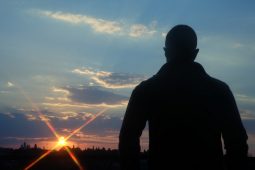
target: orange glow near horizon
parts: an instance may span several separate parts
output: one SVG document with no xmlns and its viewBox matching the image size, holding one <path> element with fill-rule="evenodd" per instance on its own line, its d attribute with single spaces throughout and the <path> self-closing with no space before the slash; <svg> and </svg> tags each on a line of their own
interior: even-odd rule
<svg viewBox="0 0 255 170">
<path fill-rule="evenodd" d="M 58 140 L 57 144 L 51 149 L 46 152 L 30 164 L 23 170 L 28 170 L 35 165 L 35 164 L 48 155 L 55 149 L 59 146 L 64 146 L 69 155 L 77 166 L 78 166 L 80 170 L 84 170 L 84 168 L 83 168 L 78 160 L 69 148 L 67 147 L 65 145 L 68 139 L 69 139 L 74 135 L 77 133 L 83 128 L 93 121 L 99 116 L 103 114 L 107 109 L 104 109 L 96 114 L 96 115 L 91 118 L 78 128 L 76 129 L 68 136 L 66 138 L 62 136 L 60 138 L 56 131 L 54 133 Z M 51 126 L 52 127 L 53 127 L 50 123 L 48 122 Z M 53 129 L 55 128 L 51 128 Z"/>
<path fill-rule="evenodd" d="M 71 138 L 71 137 L 77 133 L 83 128 L 93 121 L 99 116 L 103 114 L 107 109 L 102 109 L 104 110 L 100 111 L 91 118 L 78 128 L 76 129 L 69 135 L 65 138 L 66 137 L 59 137 L 59 136 L 55 130 L 54 133 L 58 140 L 57 144 L 50 150 L 45 153 L 42 155 L 37 159 L 27 166 L 24 170 L 28 170 L 35 165 L 35 164 L 48 155 L 55 149 L 59 146 L 64 146 L 66 144 L 67 140 Z M 84 170 L 84 169 L 81 165 L 78 160 L 72 152 L 68 147 L 65 147 L 65 148 L 69 155 L 75 163 L 79 168 L 80 170 Z M 49 122 L 48 122 L 51 126 L 52 127 L 53 127 Z M 56 130 L 53 128 L 52 128 L 52 129 Z"/>
<path fill-rule="evenodd" d="M 76 157 L 72 152 L 66 145 L 67 145 L 67 140 L 77 133 L 83 128 L 93 121 L 99 116 L 103 114 L 107 109 L 104 109 L 100 111 L 88 120 L 78 128 L 74 130 L 71 134 L 66 137 L 66 138 L 62 136 L 60 137 L 55 129 L 51 124 L 47 118 L 42 114 L 40 110 L 34 103 L 30 98 L 27 94 L 26 96 L 26 92 L 19 87 L 18 88 L 23 95 L 30 104 L 31 104 L 32 108 L 36 110 L 36 112 L 44 123 L 45 123 L 52 133 L 56 136 L 57 140 L 57 144 L 49 150 L 43 154 L 38 158 L 31 163 L 26 167 L 25 166 L 24 170 L 28 170 L 31 168 L 42 159 L 48 155 L 59 146 L 64 147 L 67 152 L 76 165 L 78 166 L 80 170 L 84 170 L 84 169 Z"/>
<path fill-rule="evenodd" d="M 58 142 L 57 143 L 53 148 L 49 150 L 45 153 L 42 155 L 37 159 L 27 166 L 24 170 L 28 170 L 35 165 L 35 164 L 48 155 L 55 149 L 60 146 L 64 146 L 69 155 L 77 166 L 78 166 L 80 170 L 84 170 L 84 169 L 81 165 L 78 160 L 69 148 L 64 145 L 66 145 L 68 139 L 69 139 L 74 135 L 77 133 L 83 128 L 93 121 L 99 116 L 103 114 L 107 109 L 103 109 L 105 110 L 100 111 L 95 115 L 78 128 L 74 130 L 71 134 L 66 137 L 66 138 L 62 136 L 60 138 L 56 131 L 54 131 L 55 136 L 58 138 Z M 51 126 L 49 127 L 54 127 L 48 122 Z M 52 129 L 56 130 L 53 128 L 52 128 Z"/>
</svg>

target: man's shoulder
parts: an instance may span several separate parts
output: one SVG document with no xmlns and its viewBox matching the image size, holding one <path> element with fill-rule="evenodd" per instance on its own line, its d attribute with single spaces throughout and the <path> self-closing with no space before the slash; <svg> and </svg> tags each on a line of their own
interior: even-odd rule
<svg viewBox="0 0 255 170">
<path fill-rule="evenodd" d="M 134 90 L 135 92 L 140 93 L 138 92 L 144 93 L 152 91 L 155 89 L 159 89 L 161 84 L 162 84 L 163 79 L 162 81 L 161 77 L 156 74 L 157 75 L 155 75 L 151 77 L 146 80 L 143 81 L 136 86 Z M 225 92 L 230 90 L 230 89 L 229 85 L 225 82 L 217 78 L 211 76 L 207 74 L 206 75 L 204 80 L 206 81 L 201 81 L 202 84 L 206 85 L 206 87 L 214 91 L 222 92 L 225 91 Z"/>
<path fill-rule="evenodd" d="M 142 92 L 144 93 L 145 91 L 149 91 L 153 88 L 154 88 L 157 82 L 157 76 L 155 75 L 151 77 L 146 80 L 145 80 L 141 82 L 134 88 L 134 92 Z"/>
<path fill-rule="evenodd" d="M 143 81 L 139 84 L 138 84 L 136 88 L 140 89 L 140 88 L 144 89 L 149 88 L 156 85 L 158 81 L 158 79 L 157 75 L 155 75 Z"/>
<path fill-rule="evenodd" d="M 222 90 L 225 91 L 230 89 L 227 83 L 223 81 L 216 78 L 212 77 L 208 75 L 208 79 L 211 86 L 212 85 L 214 89 Z"/>
</svg>

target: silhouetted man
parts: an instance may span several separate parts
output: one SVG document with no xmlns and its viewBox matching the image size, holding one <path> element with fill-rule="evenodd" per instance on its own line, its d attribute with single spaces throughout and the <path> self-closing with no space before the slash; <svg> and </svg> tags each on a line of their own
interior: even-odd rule
<svg viewBox="0 0 255 170">
<path fill-rule="evenodd" d="M 225 169 L 221 137 L 222 137 L 226 151 L 226 157 L 228 169 L 242 169 L 247 156 L 247 135 L 241 121 L 238 109 L 231 91 L 225 83 L 209 76 L 200 64 L 194 61 L 198 52 L 196 34 L 193 29 L 185 25 L 177 25 L 168 32 L 165 42 L 165 54 L 167 61 L 155 76 L 143 82 L 135 88 L 131 96 L 125 115 L 119 137 L 119 147 L 121 158 L 121 166 L 123 170 L 139 170 L 140 137 L 147 121 L 149 128 L 149 170 L 173 169 L 188 170 L 221 170 Z"/>
</svg>

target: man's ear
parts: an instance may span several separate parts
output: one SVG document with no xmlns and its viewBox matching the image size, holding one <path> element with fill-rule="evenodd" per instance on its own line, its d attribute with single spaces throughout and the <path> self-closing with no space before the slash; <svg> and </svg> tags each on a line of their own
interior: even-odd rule
<svg viewBox="0 0 255 170">
<path fill-rule="evenodd" d="M 168 63 L 171 59 L 171 53 L 169 49 L 165 48 L 164 47 L 165 56 Z"/>
<path fill-rule="evenodd" d="M 199 51 L 199 49 L 195 49 L 197 50 L 194 50 L 192 57 L 193 62 L 196 58 Z"/>
</svg>

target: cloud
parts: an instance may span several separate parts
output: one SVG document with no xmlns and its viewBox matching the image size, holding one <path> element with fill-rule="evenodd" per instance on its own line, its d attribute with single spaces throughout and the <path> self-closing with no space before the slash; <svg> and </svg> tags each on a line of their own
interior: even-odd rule
<svg viewBox="0 0 255 170">
<path fill-rule="evenodd" d="M 232 46 L 232 48 L 237 49 L 244 47 L 244 44 L 238 43 L 234 43 Z"/>
<path fill-rule="evenodd" d="M 9 94 L 11 92 L 9 91 L 1 90 L 0 93 L 3 94 Z"/>
<path fill-rule="evenodd" d="M 10 89 L 14 87 L 15 87 L 14 83 L 13 83 L 9 81 L 4 84 L 4 89 L 2 89 L 4 90 L 0 89 L 0 94 L 7 94 L 11 93 L 11 90 Z"/>
<path fill-rule="evenodd" d="M 250 96 L 248 96 L 244 94 L 237 94 L 235 95 L 237 99 L 237 101 L 248 104 L 255 104 L 255 98 Z"/>
<path fill-rule="evenodd" d="M 92 123 L 87 126 L 72 137 L 71 140 L 77 142 L 75 143 L 79 143 L 80 146 L 93 147 L 91 146 L 100 147 L 106 147 L 117 148 L 118 146 L 118 141 L 119 131 L 121 127 L 122 121 L 120 117 L 110 117 L 106 115 L 107 116 L 100 116 Z M 148 140 L 149 142 L 148 135 L 148 129 L 146 128 L 143 133 L 142 137 L 141 138 L 141 144 L 143 149 L 148 149 Z M 67 134 L 68 134 L 73 131 L 73 129 L 63 128 L 62 131 Z"/>
<path fill-rule="evenodd" d="M 29 121 L 27 115 L 26 117 L 26 113 L 20 112 L 16 111 L 10 112 L 9 115 L 3 114 L 0 113 L 0 118 L 1 122 L 0 125 L 0 129 L 2 129 L 0 132 L 0 138 L 5 137 L 12 136 L 16 136 L 20 137 L 29 136 L 37 137 L 48 136 L 50 133 L 50 131 L 42 121 L 38 119 L 37 120 Z M 35 115 L 36 115 L 36 113 L 32 113 Z M 8 116 L 11 115 L 12 115 L 12 117 Z"/>
<path fill-rule="evenodd" d="M 70 93 L 67 89 L 63 88 L 59 88 L 53 87 L 52 91 L 53 89 L 53 92 L 61 93 L 68 96 L 69 94 L 70 96 Z M 49 98 L 49 97 L 48 96 L 48 98 Z M 51 99 L 52 99 L 52 98 L 51 97 Z"/>
<path fill-rule="evenodd" d="M 108 108 L 121 108 L 126 107 L 126 106 L 128 102 L 128 97 L 111 92 L 97 86 L 81 86 L 79 87 L 65 87 L 59 88 L 55 87 L 51 90 L 54 92 L 52 95 L 45 98 L 46 101 L 42 103 L 42 105 L 54 112 L 62 113 L 65 112 L 84 112 L 84 109 L 88 112 L 94 111 L 99 109 Z M 66 119 L 71 116 L 66 115 Z"/>
<path fill-rule="evenodd" d="M 10 112 L 3 112 L 5 113 L 1 113 L 3 114 L 10 117 L 11 118 L 15 118 L 15 115 Z"/>
<path fill-rule="evenodd" d="M 43 105 L 47 107 L 49 110 L 49 108 L 54 110 L 55 111 L 59 110 L 60 111 L 66 110 L 81 111 L 85 109 L 97 109 L 110 108 L 114 108 L 123 107 L 127 105 L 127 102 L 124 102 L 120 104 L 111 105 L 103 103 L 101 104 L 86 104 L 70 102 L 70 103 L 52 102 L 44 102 Z"/>
<path fill-rule="evenodd" d="M 150 27 L 140 24 L 132 24 L 130 25 L 121 23 L 121 22 L 102 19 L 103 18 L 98 18 L 86 15 L 76 14 L 58 11 L 57 12 L 49 11 L 37 10 L 37 12 L 41 15 L 46 16 L 52 19 L 58 20 L 73 24 L 82 24 L 90 26 L 95 32 L 96 32 L 115 35 L 124 35 L 129 36 L 135 38 L 153 35 L 157 32 L 155 29 L 156 22 L 154 20 L 152 23 Z"/>
<path fill-rule="evenodd" d="M 82 75 L 87 76 L 96 83 L 101 86 L 105 88 L 117 89 L 124 88 L 133 88 L 139 84 L 142 81 L 146 79 L 145 76 L 132 74 L 124 73 L 118 73 L 102 71 L 94 71 L 91 69 L 83 68 L 85 69 L 75 69 L 71 72 Z"/>
<path fill-rule="evenodd" d="M 35 114 L 25 114 L 25 115 L 27 118 L 27 120 L 34 121 L 32 120 L 37 120 L 37 116 L 36 118 Z"/>
<path fill-rule="evenodd" d="M 40 119 L 37 113 L 29 111 L 29 114 L 21 112 L 15 112 L 10 113 L 13 117 L 6 114 L 0 113 L 0 118 L 1 122 L 0 127 L 4 130 L 0 132 L 0 137 L 15 136 L 20 136 L 20 137 L 24 136 L 37 137 L 48 136 L 52 136 L 51 131 L 47 127 L 44 122 Z M 46 118 L 50 120 L 51 124 L 54 125 L 55 129 L 59 132 L 63 129 L 71 129 L 71 131 L 77 128 L 83 124 L 92 117 L 95 113 L 89 113 L 85 112 L 81 113 L 66 113 L 62 115 L 73 115 L 67 121 L 60 117 L 58 113 L 43 111 L 42 112 Z M 104 115 L 99 116 L 92 122 L 87 126 L 86 130 L 91 132 L 95 131 L 99 133 L 100 131 L 105 130 L 113 129 L 117 130 L 120 128 L 121 122 L 120 118 L 116 117 L 114 118 Z M 32 117 L 34 119 L 29 119 Z"/>
<path fill-rule="evenodd" d="M 14 87 L 14 84 L 11 82 L 7 82 L 7 87 Z"/>
<path fill-rule="evenodd" d="M 127 97 L 110 92 L 103 90 L 97 87 L 84 87 L 82 88 L 66 88 L 70 93 L 69 97 L 72 101 L 89 104 L 103 104 L 103 103 L 111 105 L 112 104 L 120 104 L 128 100 L 128 97 Z"/>
<path fill-rule="evenodd" d="M 71 141 L 79 144 L 79 146 L 89 148 L 96 147 L 100 147 L 116 149 L 118 148 L 119 134 L 119 130 L 117 131 L 103 131 L 104 134 L 86 133 L 80 132 L 75 135 L 71 140 Z M 148 135 L 146 134 L 142 136 L 141 136 L 140 140 L 141 148 L 142 150 L 147 149 L 148 149 L 148 140 L 149 142 Z"/>
<path fill-rule="evenodd" d="M 255 120 L 255 114 L 253 113 L 251 112 L 253 111 L 247 110 L 240 110 L 240 113 L 242 120 Z"/>
<path fill-rule="evenodd" d="M 34 147 L 34 144 L 37 144 L 37 147 L 41 147 L 39 148 L 45 147 L 49 149 L 56 143 L 56 139 L 53 137 L 34 137 L 16 136 L 9 136 L 7 137 L 0 137 L 0 143 L 2 147 L 19 148 L 25 141 L 26 143 L 27 144 L 31 146 L 29 147 Z M 51 146 L 49 146 L 49 143 L 52 143 Z"/>
<path fill-rule="evenodd" d="M 30 115 L 38 115 L 34 112 L 28 110 L 29 114 L 21 112 L 17 113 L 9 113 L 15 116 L 13 118 L 8 115 L 4 114 L 0 114 L 0 120 L 3 121 L 0 125 L 0 129 L 7 129 L 0 132 L 0 146 L 6 146 L 19 147 L 21 143 L 26 142 L 30 144 L 36 143 L 40 146 L 49 146 L 51 142 L 55 142 L 56 140 L 52 133 L 47 127 L 44 122 L 37 118 L 30 120 Z M 122 121 L 119 117 L 112 117 L 105 115 L 101 115 L 92 122 L 87 126 L 71 138 L 68 142 L 76 141 L 81 147 L 83 143 L 85 147 L 88 143 L 89 144 L 97 146 L 102 146 L 106 147 L 110 143 L 109 147 L 116 147 L 118 142 L 118 134 Z M 58 134 L 65 136 L 69 135 L 72 132 L 83 124 L 89 119 L 90 119 L 93 113 L 86 113 L 88 112 L 80 113 L 66 112 L 65 115 L 73 115 L 67 121 L 56 116 L 58 114 L 53 112 L 42 111 L 46 117 L 50 117 L 50 121 L 56 130 Z"/>
<path fill-rule="evenodd" d="M 167 34 L 166 32 L 162 32 L 161 35 L 164 39 L 165 38 Z"/>
<path fill-rule="evenodd" d="M 100 18 L 96 18 L 85 15 L 74 14 L 70 13 L 65 13 L 60 11 L 58 12 L 44 11 L 40 11 L 41 14 L 50 18 L 63 21 L 74 24 L 85 24 L 90 26 L 94 31 L 102 33 L 112 34 L 116 33 L 120 33 L 122 29 L 120 25 L 120 23 L 113 21 L 105 20 Z"/>
<path fill-rule="evenodd" d="M 45 137 L 6 137 L 3 139 L 8 139 L 22 141 L 20 142 L 29 141 L 39 141 L 52 139 L 53 138 Z"/>
<path fill-rule="evenodd" d="M 140 37 L 146 35 L 152 35 L 157 32 L 155 31 L 157 30 L 151 30 L 147 27 L 141 24 L 136 24 L 131 26 L 129 36 L 134 37 Z"/>
</svg>

